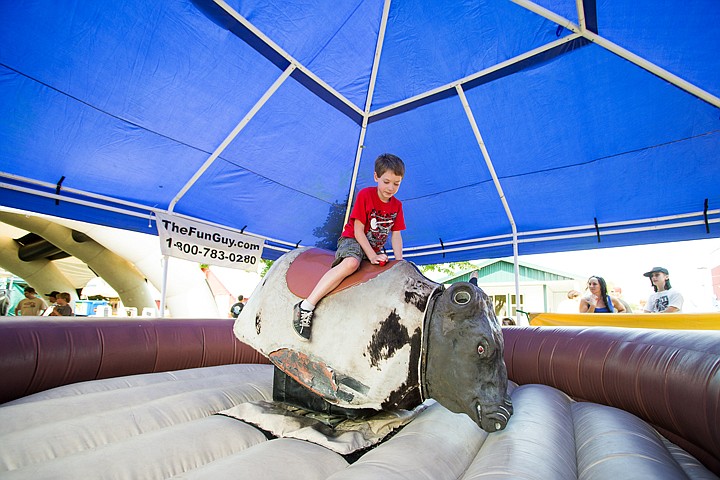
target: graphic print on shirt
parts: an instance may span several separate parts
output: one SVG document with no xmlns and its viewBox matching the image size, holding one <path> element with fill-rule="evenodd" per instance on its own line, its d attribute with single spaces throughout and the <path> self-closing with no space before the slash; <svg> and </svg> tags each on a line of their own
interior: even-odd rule
<svg viewBox="0 0 720 480">
<path fill-rule="evenodd" d="M 395 221 L 397 213 L 388 214 L 384 214 L 374 209 L 369 213 L 369 231 L 365 234 L 371 246 L 375 252 L 380 252 L 385 243 Z"/>
<path fill-rule="evenodd" d="M 661 312 L 665 310 L 668 306 L 669 304 L 669 299 L 667 295 L 657 298 L 656 300 L 653 312 Z"/>
</svg>

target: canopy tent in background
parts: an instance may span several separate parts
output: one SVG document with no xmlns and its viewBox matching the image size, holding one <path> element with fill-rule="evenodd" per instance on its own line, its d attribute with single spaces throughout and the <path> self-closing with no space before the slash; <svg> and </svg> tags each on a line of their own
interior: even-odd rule
<svg viewBox="0 0 720 480">
<path fill-rule="evenodd" d="M 408 229 L 403 235 L 406 257 L 419 264 L 513 255 L 514 238 L 520 254 L 720 237 L 720 61 L 720 5 L 717 1 L 583 0 L 482 0 L 467 2 L 404 0 L 304 1 L 119 0 L 111 2 L 2 2 L 0 38 L 0 203 L 6 206 L 154 234 L 154 212 L 168 212 L 264 237 L 268 259 L 300 245 L 332 247 L 357 190 L 372 184 L 372 164 L 377 155 L 387 151 L 403 157 L 408 169 L 397 197 L 404 202 Z"/>
</svg>

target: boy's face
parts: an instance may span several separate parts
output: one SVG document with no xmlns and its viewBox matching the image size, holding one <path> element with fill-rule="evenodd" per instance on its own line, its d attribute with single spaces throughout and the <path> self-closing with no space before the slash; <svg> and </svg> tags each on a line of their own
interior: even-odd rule
<svg viewBox="0 0 720 480">
<path fill-rule="evenodd" d="M 662 272 L 653 272 L 650 277 L 652 284 L 656 287 L 658 291 L 664 291 L 666 280 L 670 277 Z"/>
<path fill-rule="evenodd" d="M 397 192 L 403 177 L 398 175 L 390 170 L 386 170 L 379 178 L 376 172 L 374 174 L 374 179 L 378 184 L 378 195 L 382 202 L 388 202 Z"/>
</svg>

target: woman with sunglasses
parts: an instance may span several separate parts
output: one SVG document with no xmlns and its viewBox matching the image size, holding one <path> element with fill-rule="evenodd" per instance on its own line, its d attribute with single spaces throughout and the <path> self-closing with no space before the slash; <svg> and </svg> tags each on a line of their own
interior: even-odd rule
<svg viewBox="0 0 720 480">
<path fill-rule="evenodd" d="M 627 311 L 624 305 L 616 298 L 609 295 L 607 289 L 607 285 L 604 279 L 599 276 L 593 276 L 588 279 L 587 287 L 589 294 L 582 299 L 579 305 L 579 313 L 623 313 Z"/>
</svg>

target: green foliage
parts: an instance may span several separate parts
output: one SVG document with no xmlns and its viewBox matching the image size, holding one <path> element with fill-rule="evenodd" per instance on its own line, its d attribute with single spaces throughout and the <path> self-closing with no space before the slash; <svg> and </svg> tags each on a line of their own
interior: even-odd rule
<svg viewBox="0 0 720 480">
<path fill-rule="evenodd" d="M 435 272 L 447 275 L 448 276 L 452 275 L 460 271 L 469 270 L 476 267 L 472 263 L 465 261 L 460 262 L 454 262 L 439 264 L 435 264 L 425 265 L 419 266 L 420 271 L 424 274 L 430 272 Z"/>
<path fill-rule="evenodd" d="M 274 260 L 262 259 L 261 258 L 261 262 L 263 262 L 264 266 L 261 272 L 260 273 L 261 278 L 264 277 L 274 262 Z"/>
</svg>

